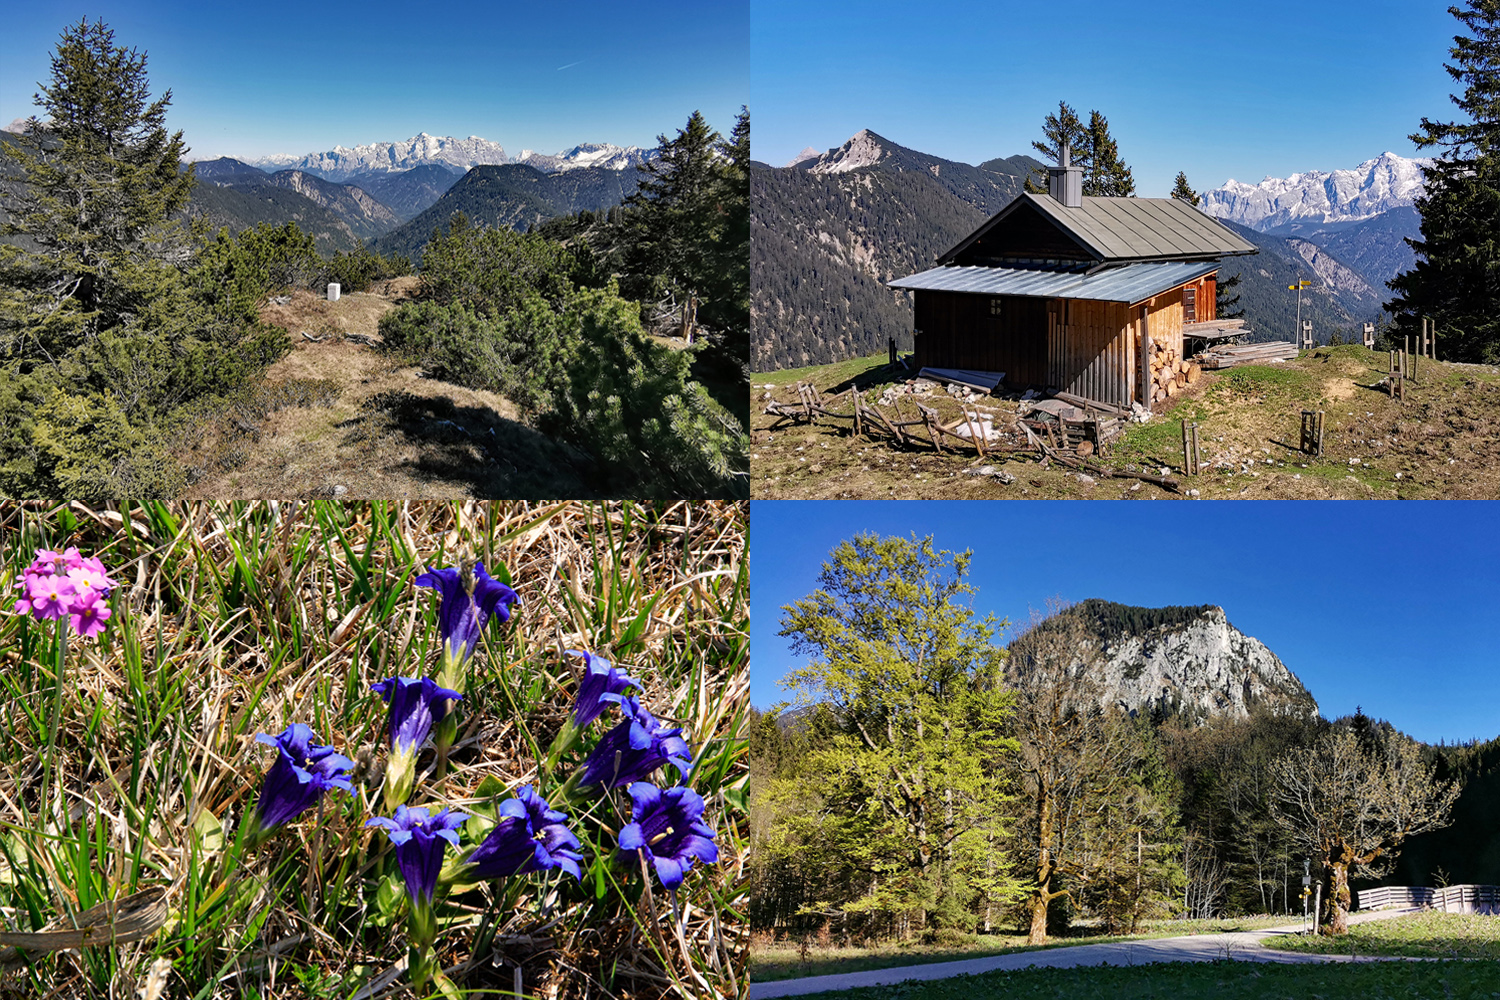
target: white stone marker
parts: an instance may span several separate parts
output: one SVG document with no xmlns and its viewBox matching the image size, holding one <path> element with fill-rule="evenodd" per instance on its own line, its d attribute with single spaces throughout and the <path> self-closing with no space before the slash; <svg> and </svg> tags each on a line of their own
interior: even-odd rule
<svg viewBox="0 0 1500 1000">
<path fill-rule="evenodd" d="M 339 283 L 330 283 L 327 287 L 327 301 L 338 301 L 340 297 L 341 287 Z"/>
</svg>

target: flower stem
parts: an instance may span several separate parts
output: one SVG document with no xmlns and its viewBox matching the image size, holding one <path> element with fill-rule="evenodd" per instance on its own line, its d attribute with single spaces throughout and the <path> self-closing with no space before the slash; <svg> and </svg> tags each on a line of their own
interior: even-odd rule
<svg viewBox="0 0 1500 1000">
<path fill-rule="evenodd" d="M 44 814 L 50 810 L 50 788 L 54 765 L 56 741 L 60 722 L 68 626 L 68 616 L 62 615 L 56 621 L 53 666 L 54 693 L 47 749 L 44 759 L 44 778 L 42 787 L 41 806 Z"/>
</svg>

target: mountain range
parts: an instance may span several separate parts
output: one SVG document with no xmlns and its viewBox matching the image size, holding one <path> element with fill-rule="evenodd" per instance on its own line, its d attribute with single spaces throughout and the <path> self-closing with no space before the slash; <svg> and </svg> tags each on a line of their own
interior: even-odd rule
<svg viewBox="0 0 1500 1000">
<path fill-rule="evenodd" d="M 638 166 L 656 151 L 608 144 L 584 143 L 551 155 L 526 150 L 512 159 L 500 144 L 475 136 L 463 138 L 433 136 L 424 132 L 406 140 L 358 145 L 352 148 L 337 146 L 332 150 L 298 156 L 281 154 L 247 160 L 248 164 L 272 172 L 284 169 L 296 169 L 330 181 L 346 182 L 371 174 L 401 172 L 422 166 L 445 165 L 463 172 L 475 166 L 521 163 L 546 173 L 551 173 L 583 168 L 625 169 Z"/>
<path fill-rule="evenodd" d="M 1411 206 L 1423 190 L 1423 168 L 1433 163 L 1431 159 L 1410 159 L 1386 152 L 1351 169 L 1297 173 L 1287 178 L 1266 178 L 1254 186 L 1231 179 L 1220 187 L 1201 193 L 1201 209 L 1213 217 L 1229 220 L 1262 232 L 1295 233 L 1301 229 L 1323 229 L 1329 224 L 1361 222 L 1391 210 Z"/>
<path fill-rule="evenodd" d="M 752 164 L 752 368 L 762 370 L 821 364 L 882 351 L 893 338 L 900 349 L 911 349 L 911 300 L 883 286 L 891 278 L 923 269 L 1021 192 L 1026 176 L 1045 165 L 1025 154 L 966 165 L 906 148 L 864 129 L 841 145 L 821 153 L 806 149 L 785 167 Z M 1262 250 L 1257 256 L 1226 259 L 1220 280 L 1240 275 L 1238 291 L 1253 339 L 1292 339 L 1299 305 L 1287 287 L 1305 276 L 1315 284 L 1302 298 L 1301 315 L 1313 321 L 1315 338 L 1325 343 L 1333 333 L 1353 338 L 1362 322 L 1376 319 L 1389 293 L 1384 283 L 1415 260 L 1403 237 L 1418 236 L 1412 179 L 1420 180 L 1420 162 L 1386 154 L 1351 171 L 1310 172 L 1252 187 L 1232 182 L 1203 196 L 1224 222 Z"/>
</svg>

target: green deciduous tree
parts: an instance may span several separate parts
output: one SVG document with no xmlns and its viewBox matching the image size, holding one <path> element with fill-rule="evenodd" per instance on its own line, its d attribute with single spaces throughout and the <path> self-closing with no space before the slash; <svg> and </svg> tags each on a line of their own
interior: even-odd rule
<svg viewBox="0 0 1500 1000">
<path fill-rule="evenodd" d="M 1395 317 L 1395 334 L 1418 331 L 1422 318 L 1431 318 L 1440 328 L 1446 356 L 1457 361 L 1493 362 L 1500 358 L 1500 73 L 1500 0 L 1469 0 L 1465 6 L 1449 8 L 1470 34 L 1455 37 L 1446 71 L 1464 90 L 1450 97 L 1464 117 L 1450 122 L 1422 119 L 1419 131 L 1410 137 L 1419 148 L 1440 148 L 1441 154 L 1425 172 L 1425 194 L 1415 202 L 1422 217 L 1420 240 L 1407 240 L 1418 256 L 1415 266 L 1387 283 L 1397 296 L 1384 307 Z"/>
<path fill-rule="evenodd" d="M 1014 701 L 1001 685 L 1004 654 L 993 642 L 1000 622 L 976 615 L 969 602 L 973 588 L 966 580 L 971 554 L 934 550 L 931 538 L 906 540 L 865 534 L 837 546 L 822 567 L 817 592 L 784 608 L 781 634 L 812 661 L 782 682 L 828 703 L 839 728 L 821 746 L 810 749 L 805 777 L 823 796 L 840 801 L 847 817 L 861 816 L 864 845 L 881 845 L 880 858 L 866 856 L 868 866 L 855 897 L 841 903 L 845 911 L 876 910 L 923 925 L 931 915 L 936 925 L 969 929 L 976 909 L 1004 902 L 1018 891 L 1005 856 L 1006 761 L 1016 748 L 1003 732 Z M 851 852 L 865 848 L 851 841 Z"/>
</svg>

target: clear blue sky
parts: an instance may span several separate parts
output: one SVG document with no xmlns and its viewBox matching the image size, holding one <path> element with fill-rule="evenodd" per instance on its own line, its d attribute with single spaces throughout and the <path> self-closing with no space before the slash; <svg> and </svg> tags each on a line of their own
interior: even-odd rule
<svg viewBox="0 0 1500 1000">
<path fill-rule="evenodd" d="M 183 130 L 195 158 L 305 153 L 428 134 L 483 137 L 500 143 L 513 155 L 526 148 L 552 153 L 583 141 L 654 147 L 657 134 L 674 135 L 696 108 L 720 131 L 727 133 L 739 108 L 750 100 L 747 0 L 720 3 L 673 0 L 643 4 L 575 0 L 571 2 L 410 4 L 377 0 L 319 3 L 175 3 L 147 0 L 97 0 L 86 5 L 35 0 L 7 5 L 0 37 L 0 126 L 32 113 L 37 83 L 50 78 L 50 59 L 60 33 L 83 16 L 103 20 L 115 30 L 116 43 L 146 51 L 153 94 L 173 90 L 168 126 Z"/>
<path fill-rule="evenodd" d="M 1265 643 L 1305 684 L 1328 719 L 1352 713 L 1357 706 L 1426 742 L 1500 736 L 1500 503 L 1443 502 L 1277 503 L 1177 505 L 1056 502 L 1023 505 L 994 502 L 754 501 L 752 529 L 752 703 L 763 709 L 787 696 L 775 683 L 800 662 L 779 635 L 782 606 L 816 591 L 816 576 L 832 547 L 862 530 L 903 537 L 933 535 L 938 548 L 975 551 L 970 580 L 979 588 L 974 607 L 1021 624 L 1053 596 L 1073 602 L 1095 597 L 1138 606 L 1220 604 L 1234 626 Z"/>
<path fill-rule="evenodd" d="M 1451 0 L 1270 0 L 1233 4 L 1122 3 L 1112 0 L 1040 3 L 1011 0 L 939 0 L 919 5 L 889 0 L 751 0 L 754 157 L 780 167 L 805 147 L 829 149 L 865 127 L 900 145 L 967 164 L 1031 151 L 1046 115 L 1065 99 L 1085 119 L 1094 108 L 1103 113 L 1143 196 L 1166 196 L 1179 169 L 1199 190 L 1313 169 L 1348 168 L 1388 150 L 1404 156 L 1419 155 L 1407 140 L 1423 116 L 1445 120 L 1457 112 L 1446 96 L 1454 89 L 1441 64 L 1462 24 L 1446 12 Z"/>
</svg>

